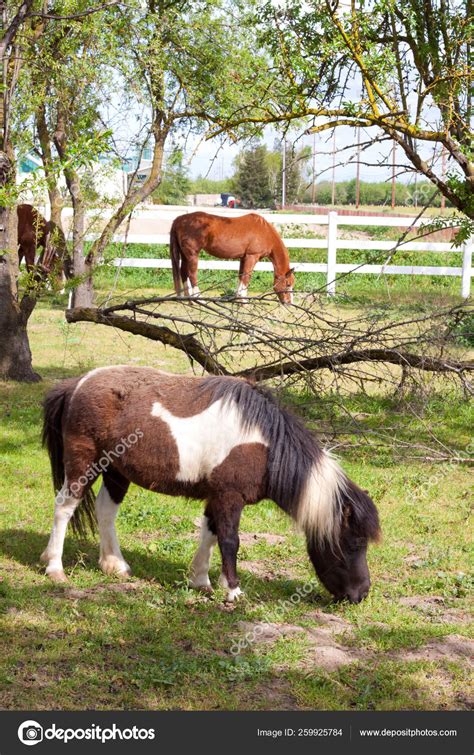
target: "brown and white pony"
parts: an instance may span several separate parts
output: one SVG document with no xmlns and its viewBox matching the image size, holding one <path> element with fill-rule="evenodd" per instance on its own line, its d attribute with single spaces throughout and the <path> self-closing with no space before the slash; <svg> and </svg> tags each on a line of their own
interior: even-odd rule
<svg viewBox="0 0 474 755">
<path fill-rule="evenodd" d="M 274 266 L 274 289 L 282 303 L 292 303 L 294 280 L 293 270 L 290 269 L 288 250 L 274 227 L 258 214 L 250 213 L 243 216 L 230 218 L 213 215 L 205 212 L 198 211 L 180 216 L 173 221 L 170 236 L 170 252 L 175 290 L 178 296 L 184 292 L 188 296 L 200 296 L 197 276 L 199 252 L 203 250 L 216 257 L 223 259 L 240 260 L 239 281 L 237 296 L 246 297 L 251 276 L 256 263 L 263 258 L 268 257 Z"/>
<path fill-rule="evenodd" d="M 41 559 L 46 565 L 46 573 L 55 581 L 65 581 L 62 559 L 63 545 L 68 521 L 81 534 L 96 518 L 100 536 L 100 565 L 105 574 L 129 575 L 130 569 L 119 549 L 114 520 L 131 482 L 158 493 L 206 500 L 199 546 L 192 563 L 190 581 L 194 588 L 210 590 L 209 565 L 212 547 L 218 542 L 222 559 L 221 585 L 227 590 L 227 600 L 232 602 L 240 593 L 236 568 L 239 520 L 244 506 L 269 498 L 294 519 L 305 533 L 309 557 L 322 583 L 337 598 L 357 603 L 368 594 L 370 582 L 366 556 L 368 541 L 377 539 L 380 531 L 376 507 L 368 495 L 346 476 L 335 460 L 321 448 L 301 421 L 277 405 L 271 394 L 240 379 L 225 377 L 191 377 L 164 373 L 151 368 L 116 366 L 95 369 L 83 377 L 64 381 L 52 389 L 45 399 L 43 440 L 49 451 L 57 494 L 52 534 Z M 91 485 L 102 473 L 102 485 L 94 503 Z"/>
<path fill-rule="evenodd" d="M 64 272 L 70 278 L 70 264 L 66 240 L 62 229 L 52 221 L 47 221 L 37 209 L 28 204 L 21 204 L 17 206 L 18 228 L 18 254 L 20 263 L 24 258 L 28 272 L 36 271 L 42 276 L 55 272 L 60 275 Z"/>
</svg>

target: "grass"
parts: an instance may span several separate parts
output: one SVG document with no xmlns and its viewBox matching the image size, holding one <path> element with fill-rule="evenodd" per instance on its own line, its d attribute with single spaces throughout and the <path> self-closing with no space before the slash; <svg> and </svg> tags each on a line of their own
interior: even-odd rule
<svg viewBox="0 0 474 755">
<path fill-rule="evenodd" d="M 179 498 L 173 500 L 132 486 L 119 514 L 118 529 L 123 552 L 135 575 L 125 586 L 98 571 L 98 542 L 67 539 L 64 560 L 70 579 L 68 586 L 51 585 L 37 561 L 47 541 L 52 518 L 52 492 L 47 455 L 40 447 L 41 402 L 47 388 L 57 379 L 110 363 L 146 364 L 180 372 L 191 369 L 183 355 L 141 338 L 86 324 L 66 326 L 61 308 L 46 303 L 35 309 L 30 330 L 34 364 L 45 380 L 37 385 L 0 384 L 0 707 L 8 709 L 257 709 L 286 708 L 319 709 L 437 709 L 469 707 L 469 667 L 465 657 L 454 652 L 443 657 L 432 651 L 455 636 L 464 648 L 471 633 L 468 618 L 470 589 L 469 472 L 461 465 L 431 465 L 393 459 L 386 451 L 361 447 L 346 452 L 342 461 L 349 474 L 371 493 L 380 510 L 384 535 L 382 543 L 368 552 L 373 585 L 369 598 L 359 606 L 333 603 L 318 582 L 304 599 L 291 603 L 296 591 L 313 578 L 301 538 L 274 505 L 268 501 L 243 512 L 240 578 L 246 597 L 233 608 L 224 607 L 219 589 L 210 599 L 187 588 L 187 569 L 196 545 L 196 521 L 203 504 Z M 398 396 L 349 396 L 345 407 L 360 414 L 364 429 L 377 431 L 396 425 L 398 436 L 424 441 L 433 427 L 443 442 L 462 451 L 468 446 L 472 415 L 463 397 L 444 391 L 420 407 L 418 419 L 408 414 Z M 320 626 L 320 614 L 340 622 L 332 641 L 355 660 L 329 669 L 320 662 L 321 637 L 315 642 L 311 632 Z M 281 630 L 271 641 L 252 644 L 235 657 L 230 650 L 243 633 L 238 622 L 272 624 Z M 292 395 L 286 399 L 305 402 L 305 416 L 312 424 L 323 423 L 333 408 L 324 398 Z M 220 567 L 215 553 L 210 577 L 215 585 Z"/>
</svg>

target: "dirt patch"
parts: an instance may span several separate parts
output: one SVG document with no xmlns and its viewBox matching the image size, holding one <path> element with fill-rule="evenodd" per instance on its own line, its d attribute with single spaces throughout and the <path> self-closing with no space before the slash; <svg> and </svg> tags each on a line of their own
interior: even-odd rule
<svg viewBox="0 0 474 755">
<path fill-rule="evenodd" d="M 243 571 L 247 571 L 265 581 L 271 581 L 276 578 L 290 579 L 295 577 L 288 569 L 283 569 L 278 566 L 275 568 L 269 567 L 267 563 L 263 561 L 239 560 L 239 569 Z"/>
<path fill-rule="evenodd" d="M 432 621 L 437 623 L 462 624 L 470 624 L 472 621 L 472 616 L 466 611 L 460 609 L 445 607 L 445 600 L 442 596 L 434 595 L 428 596 L 412 596 L 399 599 L 400 604 L 421 613 Z"/>
<path fill-rule="evenodd" d="M 269 545 L 274 545 L 286 542 L 286 537 L 271 533 L 255 533 L 239 532 L 240 544 L 244 546 L 252 546 L 261 543 L 265 543 Z M 201 525 L 202 517 L 200 516 L 192 520 L 198 531 L 194 533 L 194 537 L 199 537 L 199 532 Z"/>
<path fill-rule="evenodd" d="M 272 642 L 284 637 L 294 634 L 305 634 L 305 629 L 299 626 L 283 623 L 279 624 L 267 622 L 250 622 L 240 621 L 237 626 L 240 632 L 244 635 L 248 642 L 258 644 L 268 642 Z"/>
<path fill-rule="evenodd" d="M 413 650 L 407 649 L 388 654 L 390 658 L 405 661 L 451 661 L 462 660 L 472 666 L 474 666 L 472 659 L 474 658 L 474 641 L 459 635 L 449 635 L 441 639 L 433 640 L 422 646 Z"/>
<path fill-rule="evenodd" d="M 88 588 L 65 588 L 62 593 L 65 598 L 73 600 L 86 599 L 84 598 L 90 599 L 108 592 L 123 594 L 133 592 L 142 588 L 144 586 L 139 582 L 116 582 L 118 583 L 101 584 Z"/>
<path fill-rule="evenodd" d="M 298 703 L 297 698 L 293 695 L 287 682 L 283 679 L 274 676 L 270 681 L 259 685 L 248 694 L 243 689 L 243 699 L 245 703 L 252 703 L 251 707 L 257 707 L 266 710 L 300 710 L 301 706 Z"/>
<path fill-rule="evenodd" d="M 269 545 L 275 545 L 283 543 L 286 541 L 286 537 L 280 535 L 269 533 L 249 533 L 241 532 L 239 535 L 241 545 L 249 546 L 261 543 L 265 543 Z"/>
<path fill-rule="evenodd" d="M 449 635 L 441 639 L 432 640 L 419 648 L 407 649 L 391 652 L 378 653 L 344 645 L 340 635 L 351 637 L 354 633 L 354 628 L 350 623 L 338 616 L 317 610 L 305 615 L 305 619 L 310 619 L 314 626 L 306 627 L 284 623 L 258 622 L 239 622 L 237 626 L 244 642 L 244 648 L 257 644 L 272 643 L 283 637 L 300 636 L 304 638 L 307 644 L 304 661 L 297 665 L 306 670 L 311 667 L 331 672 L 341 667 L 358 661 L 367 662 L 375 662 L 388 659 L 404 662 L 417 661 L 461 661 L 471 664 L 474 657 L 474 641 L 458 635 Z"/>
<path fill-rule="evenodd" d="M 338 236 L 340 239 L 359 240 L 369 240 L 372 238 L 371 234 L 366 231 L 359 230 L 353 229 L 349 231 L 342 228 L 338 232 Z"/>
<path fill-rule="evenodd" d="M 305 619 L 315 622 L 321 630 L 327 634 L 334 635 L 345 632 L 353 635 L 354 631 L 352 624 L 339 616 L 319 610 L 315 610 L 305 614 Z"/>
<path fill-rule="evenodd" d="M 296 625 L 261 622 L 239 622 L 238 627 L 249 644 L 271 643 L 281 638 L 296 635 L 304 636 L 309 646 L 302 667 L 307 670 L 310 665 L 332 672 L 342 666 L 359 660 L 360 654 L 356 651 L 348 648 L 339 643 L 334 639 L 334 635 L 341 631 L 341 625 L 338 621 L 332 622 L 328 620 L 326 624 L 318 627 L 308 629 Z M 342 622 L 349 628 L 348 622 Z"/>
</svg>

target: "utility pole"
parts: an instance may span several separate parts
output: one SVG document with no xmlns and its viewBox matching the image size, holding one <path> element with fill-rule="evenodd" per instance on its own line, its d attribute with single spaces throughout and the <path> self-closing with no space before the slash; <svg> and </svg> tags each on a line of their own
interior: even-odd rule
<svg viewBox="0 0 474 755">
<path fill-rule="evenodd" d="M 336 145 L 336 130 L 334 127 L 333 131 L 333 135 L 332 158 L 332 193 L 331 203 L 334 207 L 335 203 L 335 167 Z"/>
<path fill-rule="evenodd" d="M 395 208 L 396 190 L 396 179 L 395 181 L 396 173 L 396 143 L 394 139 L 393 143 L 392 154 L 392 179 L 391 202 L 391 206 L 393 210 Z"/>
<path fill-rule="evenodd" d="M 284 136 L 283 141 L 282 167 L 282 209 L 284 209 L 286 205 L 286 139 Z"/>
</svg>

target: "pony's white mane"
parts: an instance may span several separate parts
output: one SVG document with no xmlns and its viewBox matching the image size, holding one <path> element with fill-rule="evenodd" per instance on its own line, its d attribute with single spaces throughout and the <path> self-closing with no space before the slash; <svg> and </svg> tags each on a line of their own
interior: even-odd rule
<svg viewBox="0 0 474 755">
<path fill-rule="evenodd" d="M 328 451 L 322 451 L 321 456 L 315 463 L 312 468 L 302 492 L 298 506 L 296 520 L 309 539 L 321 542 L 326 541 L 333 544 L 337 539 L 340 531 L 341 509 L 341 502 L 342 496 L 347 486 L 347 478 L 335 458 Z"/>
</svg>

